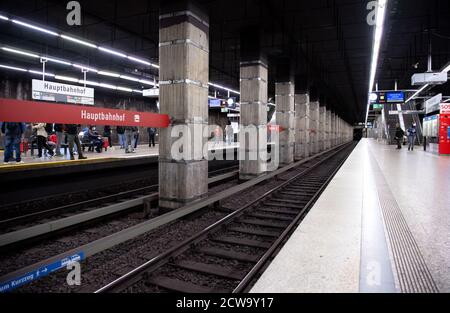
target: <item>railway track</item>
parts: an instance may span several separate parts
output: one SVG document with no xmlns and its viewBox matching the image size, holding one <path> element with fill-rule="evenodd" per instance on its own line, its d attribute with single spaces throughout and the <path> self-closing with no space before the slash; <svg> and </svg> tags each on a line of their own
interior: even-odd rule
<svg viewBox="0 0 450 313">
<path fill-rule="evenodd" d="M 351 144 L 317 158 L 307 166 L 304 165 L 291 170 L 291 177 L 282 179 L 280 184 L 246 205 L 236 210 L 183 242 L 164 252 L 96 291 L 97 293 L 112 292 L 170 292 L 203 293 L 218 292 L 222 293 L 247 291 L 257 276 L 281 247 L 315 202 L 353 149 L 355 145 Z"/>
<path fill-rule="evenodd" d="M 158 185 L 149 185 L 113 194 L 45 210 L 35 212 L 6 219 L 0 221 L 0 249 L 16 244 L 40 238 L 45 235 L 54 234 L 55 232 L 96 220 L 100 218 L 104 218 L 134 210 L 140 206 L 145 206 L 141 216 L 145 218 L 151 213 L 146 206 L 151 205 L 151 202 L 156 202 L 158 198 Z M 222 181 L 235 177 L 238 173 L 238 166 L 232 166 L 209 172 L 209 185 L 216 184 Z"/>
</svg>

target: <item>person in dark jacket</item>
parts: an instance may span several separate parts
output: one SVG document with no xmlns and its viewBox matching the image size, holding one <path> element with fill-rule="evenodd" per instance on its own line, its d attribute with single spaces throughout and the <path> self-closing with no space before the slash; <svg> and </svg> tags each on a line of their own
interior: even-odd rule
<svg viewBox="0 0 450 313">
<path fill-rule="evenodd" d="M 20 142 L 27 126 L 23 123 L 13 122 L 4 122 L 1 126 L 1 132 L 5 135 L 4 140 L 5 153 L 4 154 L 4 163 L 8 165 L 10 160 L 13 156 L 13 151 L 15 151 L 15 161 L 19 164 L 24 163 L 21 159 Z"/>
<path fill-rule="evenodd" d="M 111 133 L 112 135 L 111 127 L 109 125 L 105 125 L 104 128 L 104 132 L 103 136 L 107 138 L 108 138 L 109 143 L 109 147 L 112 148 L 113 144 L 112 146 Z"/>
<path fill-rule="evenodd" d="M 137 127 L 131 126 L 126 126 L 125 129 L 126 144 L 125 145 L 126 153 L 135 153 L 135 147 L 134 149 L 136 135 L 137 131 Z"/>
<path fill-rule="evenodd" d="M 147 129 L 149 136 L 149 147 L 155 147 L 155 143 L 156 131 L 157 131 L 156 128 L 151 127 Z"/>
<path fill-rule="evenodd" d="M 117 126 L 116 129 L 118 136 L 120 147 L 120 149 L 125 149 L 126 142 L 125 135 L 125 128 L 122 126 Z"/>
<path fill-rule="evenodd" d="M 404 131 L 403 130 L 398 123 L 397 125 L 396 123 L 395 139 L 397 143 L 397 149 L 401 149 L 401 144 L 403 140 L 404 135 Z"/>
<path fill-rule="evenodd" d="M 78 153 L 78 159 L 82 160 L 88 158 L 83 156 L 82 151 L 81 144 L 78 136 L 79 130 L 78 132 L 79 126 L 80 125 L 72 124 L 67 124 L 65 127 L 69 147 L 69 151 L 71 160 L 75 160 L 74 153 L 74 144 L 76 144 Z"/>
</svg>

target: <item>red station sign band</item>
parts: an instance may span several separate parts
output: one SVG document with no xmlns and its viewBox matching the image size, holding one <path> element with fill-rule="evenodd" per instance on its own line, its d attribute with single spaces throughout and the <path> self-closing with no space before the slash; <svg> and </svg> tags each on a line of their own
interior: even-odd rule
<svg viewBox="0 0 450 313">
<path fill-rule="evenodd" d="M 166 128 L 169 124 L 169 116 L 164 114 L 132 111 L 113 109 L 61 104 L 0 98 L 0 122 L 7 122 L 47 123 L 75 124 L 94 125 L 129 126 L 138 126 L 145 127 Z"/>
</svg>

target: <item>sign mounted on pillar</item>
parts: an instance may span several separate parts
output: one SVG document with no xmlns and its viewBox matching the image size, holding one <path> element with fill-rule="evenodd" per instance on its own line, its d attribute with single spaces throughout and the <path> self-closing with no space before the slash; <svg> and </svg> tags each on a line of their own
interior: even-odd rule
<svg viewBox="0 0 450 313">
<path fill-rule="evenodd" d="M 39 80 L 34 79 L 32 82 L 32 99 L 36 100 L 58 102 L 63 102 L 68 103 L 90 105 L 94 105 L 94 89 L 85 87 Z"/>
</svg>

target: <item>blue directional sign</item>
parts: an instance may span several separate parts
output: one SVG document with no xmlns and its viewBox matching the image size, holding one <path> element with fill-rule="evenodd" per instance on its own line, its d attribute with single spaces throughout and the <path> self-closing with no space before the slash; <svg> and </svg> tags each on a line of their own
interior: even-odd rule
<svg viewBox="0 0 450 313">
<path fill-rule="evenodd" d="M 388 103 L 403 103 L 405 100 L 405 95 L 403 91 L 396 91 L 394 92 L 387 92 L 386 94 L 386 98 Z"/>
<path fill-rule="evenodd" d="M 44 277 L 62 268 L 64 268 L 70 263 L 83 261 L 85 258 L 84 252 L 81 252 L 57 261 L 53 263 L 43 266 L 35 270 L 15 278 L 5 282 L 0 282 L 0 293 L 3 293 L 11 291 L 19 287 L 32 282 L 33 281 Z"/>
</svg>

